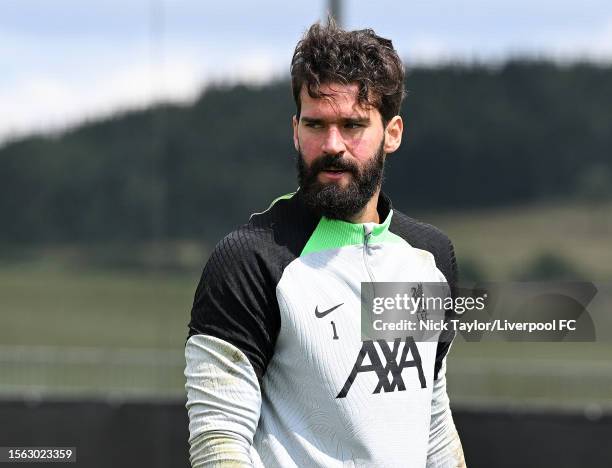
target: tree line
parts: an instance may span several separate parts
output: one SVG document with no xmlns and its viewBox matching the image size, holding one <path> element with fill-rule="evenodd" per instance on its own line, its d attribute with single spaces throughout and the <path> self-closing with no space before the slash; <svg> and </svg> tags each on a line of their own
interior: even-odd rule
<svg viewBox="0 0 612 468">
<path fill-rule="evenodd" d="M 188 105 L 165 104 L 85 123 L 60 134 L 32 136 L 7 143 L 0 150 L 0 242 L 139 241 L 149 239 L 197 239 L 212 243 L 255 211 L 262 211 L 274 197 L 296 189 L 295 157 L 289 120 L 295 111 L 288 79 L 263 86 L 216 86 L 204 90 L 195 102 Z M 512 204 L 544 199 L 583 196 L 595 200 L 610 196 L 612 132 L 612 67 L 585 63 L 561 65 L 546 61 L 516 60 L 497 66 L 456 64 L 408 70 L 406 85 L 408 93 L 402 112 L 406 127 L 401 149 L 388 158 L 385 187 L 397 207 L 408 214 L 430 210 L 448 210 Z"/>
</svg>

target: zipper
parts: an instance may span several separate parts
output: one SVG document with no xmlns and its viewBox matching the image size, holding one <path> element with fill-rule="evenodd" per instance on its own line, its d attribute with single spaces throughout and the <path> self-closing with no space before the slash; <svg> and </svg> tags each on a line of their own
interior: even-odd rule
<svg viewBox="0 0 612 468">
<path fill-rule="evenodd" d="M 370 282 L 374 283 L 375 279 L 372 271 L 369 264 L 368 259 L 368 255 L 369 241 L 371 237 L 373 229 L 372 225 L 364 224 L 363 226 L 364 232 L 363 255 L 363 261 L 367 272 L 370 279 Z"/>
<path fill-rule="evenodd" d="M 374 275 L 370 266 L 368 256 L 369 244 L 374 226 L 365 224 L 363 226 L 364 231 L 363 246 L 363 262 L 370 281 L 370 287 L 366 288 L 366 292 L 362 291 L 361 295 L 362 313 L 364 305 L 369 312 L 367 322 L 374 319 L 370 305 L 372 305 L 374 300 L 377 296 L 376 287 L 376 281 Z M 373 339 L 369 334 L 363 335 L 363 327 L 362 329 L 362 339 Z M 362 324 L 363 322 L 363 315 L 362 317 Z"/>
</svg>

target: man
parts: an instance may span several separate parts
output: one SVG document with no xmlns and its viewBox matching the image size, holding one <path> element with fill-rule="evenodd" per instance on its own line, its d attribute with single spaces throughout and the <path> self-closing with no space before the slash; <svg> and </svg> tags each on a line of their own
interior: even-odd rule
<svg viewBox="0 0 612 468">
<path fill-rule="evenodd" d="M 298 154 L 299 190 L 274 201 L 267 211 L 253 215 L 247 224 L 228 235 L 216 247 L 205 268 L 195 295 L 186 350 L 191 466 L 296 466 L 449 467 L 464 466 L 462 449 L 449 408 L 445 379 L 445 359 L 451 340 L 430 343 L 409 341 L 390 345 L 383 340 L 362 342 L 360 331 L 360 290 L 362 282 L 446 281 L 453 288 L 456 281 L 456 264 L 451 241 L 436 228 L 416 221 L 396 211 L 381 190 L 385 156 L 400 147 L 403 125 L 399 112 L 404 93 L 404 70 L 391 42 L 368 30 L 347 32 L 332 24 L 312 26 L 298 44 L 291 64 L 292 84 L 297 111 L 293 119 L 293 141 Z M 403 367 L 395 361 L 400 356 L 411 361 Z M 388 380 L 389 371 L 394 374 L 392 385 Z"/>
</svg>

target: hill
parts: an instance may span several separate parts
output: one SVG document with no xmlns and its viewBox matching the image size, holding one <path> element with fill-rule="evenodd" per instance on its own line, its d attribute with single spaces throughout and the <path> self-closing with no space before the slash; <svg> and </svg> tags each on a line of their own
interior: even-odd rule
<svg viewBox="0 0 612 468">
<path fill-rule="evenodd" d="M 32 137 L 9 143 L 0 149 L 0 242 L 30 243 L 196 239 L 211 244 L 253 212 L 265 207 L 275 196 L 295 189 L 294 156 L 289 120 L 294 111 L 288 80 L 259 87 L 236 86 L 207 89 L 191 106 L 163 105 L 147 110 L 126 113 L 103 120 L 89 122 L 59 135 Z M 449 210 L 510 205 L 542 200 L 581 197 L 595 202 L 610 197 L 612 184 L 612 161 L 609 157 L 612 135 L 609 129 L 612 113 L 606 102 L 612 101 L 612 67 L 587 64 L 559 65 L 546 62 L 514 61 L 496 68 L 479 65 L 449 65 L 433 69 L 415 68 L 407 74 L 408 97 L 402 109 L 407 128 L 401 149 L 389 158 L 386 187 L 397 207 L 410 214 L 417 210 Z"/>
</svg>

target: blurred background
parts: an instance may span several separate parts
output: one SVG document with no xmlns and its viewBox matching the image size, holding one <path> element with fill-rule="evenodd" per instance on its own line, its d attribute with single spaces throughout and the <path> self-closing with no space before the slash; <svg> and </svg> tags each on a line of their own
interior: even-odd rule
<svg viewBox="0 0 612 468">
<path fill-rule="evenodd" d="M 298 2 L 264 1 L 118 0 L 5 0 L 0 5 L 0 398 L 0 445 L 76 445 L 79 465 L 96 466 L 187 466 L 187 430 L 184 406 L 183 350 L 194 291 L 208 254 L 220 238 L 275 198 L 296 188 L 290 119 L 294 112 L 288 71 L 293 49 L 307 27 L 331 11 L 348 30 L 369 27 L 393 41 L 407 67 L 407 96 L 402 113 L 406 127 L 402 148 L 388 159 L 385 189 L 401 212 L 441 227 L 454 241 L 462 280 L 582 280 L 612 284 L 612 5 L 608 0 L 566 1 L 539 0 L 372 2 L 350 0 Z M 609 339 L 596 343 L 454 343 L 448 364 L 448 386 L 469 466 L 516 466 L 514 455 L 527 466 L 611 466 L 612 454 L 606 444 L 612 436 L 612 330 L 599 330 Z"/>
</svg>

